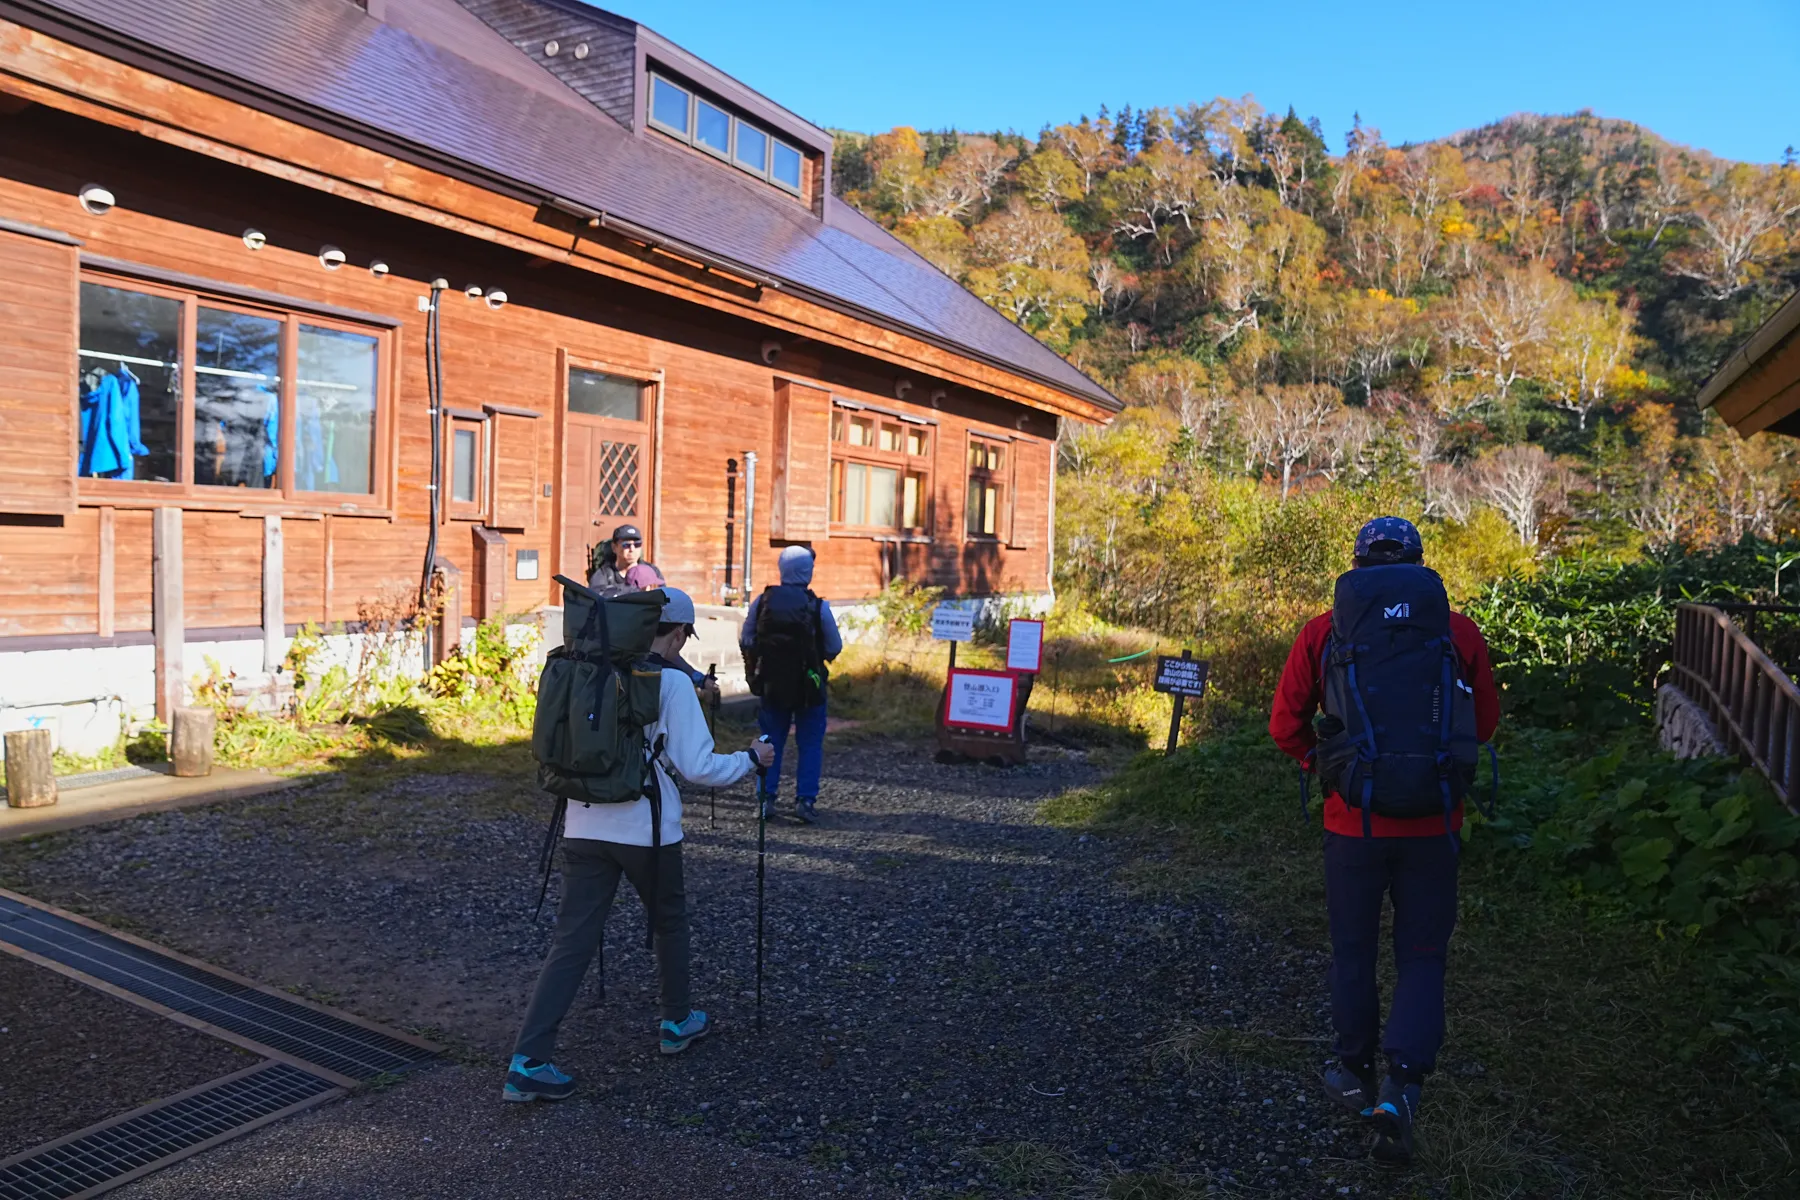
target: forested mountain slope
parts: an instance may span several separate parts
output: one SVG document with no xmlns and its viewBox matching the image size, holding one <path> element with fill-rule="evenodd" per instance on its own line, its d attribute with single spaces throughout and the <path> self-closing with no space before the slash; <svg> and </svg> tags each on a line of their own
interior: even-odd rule
<svg viewBox="0 0 1800 1200">
<path fill-rule="evenodd" d="M 1120 112 L 1044 128 L 1036 138 L 913 131 L 840 135 L 834 167 L 838 189 L 948 273 L 1124 396 L 1133 408 L 1111 432 L 1073 436 L 1063 447 L 1065 550 L 1130 580 L 1131 529 L 1155 520 L 1161 497 L 1245 484 L 1279 499 L 1349 487 L 1402 497 L 1449 533 L 1505 525 L 1526 561 L 1575 548 L 1616 552 L 1647 544 L 1708 544 L 1778 531 L 1788 519 L 1800 466 L 1781 439 L 1739 440 L 1691 403 L 1708 374 L 1800 283 L 1800 164 L 1739 164 L 1673 145 L 1637 125 L 1590 115 L 1518 115 L 1427 144 L 1395 147 L 1357 120 L 1342 155 L 1328 154 L 1318 123 L 1266 113 L 1250 99 Z"/>
</svg>

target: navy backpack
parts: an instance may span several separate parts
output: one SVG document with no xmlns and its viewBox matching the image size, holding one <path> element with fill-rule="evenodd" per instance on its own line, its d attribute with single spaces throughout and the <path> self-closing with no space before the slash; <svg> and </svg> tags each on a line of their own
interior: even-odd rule
<svg viewBox="0 0 1800 1200">
<path fill-rule="evenodd" d="M 1455 806 L 1472 794 L 1479 749 L 1475 730 L 1474 699 L 1451 636 L 1449 600 L 1439 575 L 1421 564 L 1403 563 L 1363 567 L 1342 574 L 1336 582 L 1331 633 L 1321 662 L 1324 700 L 1315 760 L 1323 782 L 1363 815 L 1364 836 L 1371 836 L 1371 814 L 1398 819 L 1442 814 L 1448 833 Z"/>
</svg>

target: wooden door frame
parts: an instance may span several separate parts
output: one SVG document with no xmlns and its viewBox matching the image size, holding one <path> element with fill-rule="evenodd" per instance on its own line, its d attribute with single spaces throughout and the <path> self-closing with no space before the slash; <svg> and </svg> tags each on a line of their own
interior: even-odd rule
<svg viewBox="0 0 1800 1200">
<path fill-rule="evenodd" d="M 556 358 L 554 441 L 556 492 L 552 509 L 551 545 L 556 556 L 556 569 L 550 572 L 547 585 L 549 604 L 558 605 L 561 598 L 553 575 L 560 573 L 569 574 L 569 565 L 562 562 L 565 544 L 568 476 L 568 383 L 570 368 L 588 369 L 639 380 L 646 384 L 651 408 L 644 422 L 650 442 L 644 468 L 648 476 L 645 486 L 649 516 L 644 557 L 654 562 L 661 529 L 665 369 L 642 362 L 636 363 L 581 354 L 559 346 Z M 586 582 L 585 564 L 579 564 L 579 580 Z"/>
</svg>

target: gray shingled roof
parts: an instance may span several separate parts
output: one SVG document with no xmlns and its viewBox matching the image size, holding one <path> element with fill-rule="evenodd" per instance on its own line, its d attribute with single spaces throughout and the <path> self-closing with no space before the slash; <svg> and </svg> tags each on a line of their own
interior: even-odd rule
<svg viewBox="0 0 1800 1200">
<path fill-rule="evenodd" d="M 546 72 L 526 83 L 520 67 L 542 70 L 498 34 L 487 40 L 460 24 L 470 18 L 453 0 L 391 0 L 401 21 L 379 22 L 344 0 L 0 0 L 0 10 L 25 22 L 188 73 L 260 106 L 328 116 L 353 140 L 365 134 L 511 182 L 521 192 L 560 197 L 614 215 L 763 273 L 818 297 L 1109 408 L 1119 404 L 1109 393 L 852 208 L 828 196 L 823 221 L 770 189 L 673 146 L 630 133 Z M 429 18 L 437 4 L 446 30 L 457 21 L 456 37 L 445 36 Z M 431 41 L 403 26 L 434 29 Z"/>
</svg>

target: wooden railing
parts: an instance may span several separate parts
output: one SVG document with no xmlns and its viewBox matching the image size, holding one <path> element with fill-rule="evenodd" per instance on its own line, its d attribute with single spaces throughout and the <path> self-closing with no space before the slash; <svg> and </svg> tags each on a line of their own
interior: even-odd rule
<svg viewBox="0 0 1800 1200">
<path fill-rule="evenodd" d="M 1673 659 L 1674 683 L 1707 713 L 1721 737 L 1756 766 L 1789 808 L 1800 812 L 1800 689 L 1723 610 L 1708 605 L 1678 605 Z"/>
</svg>

